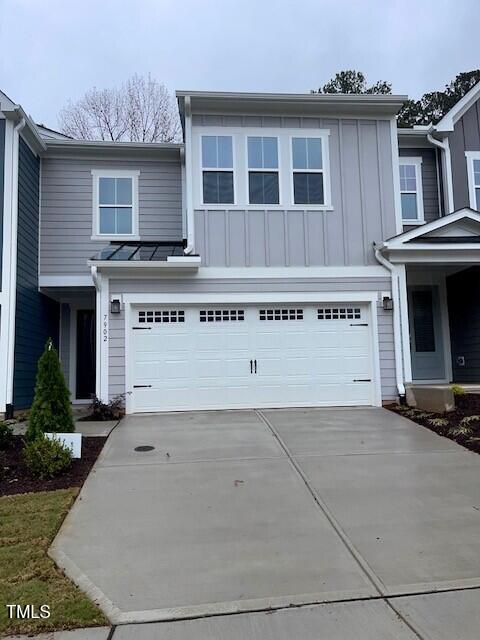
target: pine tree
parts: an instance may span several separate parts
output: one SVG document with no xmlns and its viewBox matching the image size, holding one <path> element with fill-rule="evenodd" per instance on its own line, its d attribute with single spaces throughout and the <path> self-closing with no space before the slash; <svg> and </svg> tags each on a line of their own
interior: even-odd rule
<svg viewBox="0 0 480 640">
<path fill-rule="evenodd" d="M 71 432 L 75 431 L 70 399 L 70 393 L 67 387 L 56 350 L 53 345 L 53 341 L 50 337 L 46 343 L 45 349 L 38 362 L 35 394 L 28 422 L 27 439 L 31 441 L 39 437 L 46 432 Z"/>
</svg>

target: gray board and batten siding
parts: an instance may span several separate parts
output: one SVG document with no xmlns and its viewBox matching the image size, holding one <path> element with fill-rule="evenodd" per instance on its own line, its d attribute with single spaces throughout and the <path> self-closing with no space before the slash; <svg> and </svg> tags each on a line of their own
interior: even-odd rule
<svg viewBox="0 0 480 640">
<path fill-rule="evenodd" d="M 202 258 L 204 266 L 316 266 L 377 265 L 372 246 L 396 234 L 392 158 L 391 122 L 387 119 L 364 119 L 258 116 L 227 116 L 208 114 L 193 114 L 193 130 L 199 132 L 204 127 L 230 127 L 256 127 L 281 128 L 329 129 L 330 173 L 333 211 L 295 209 L 273 210 L 249 207 L 244 210 L 232 209 L 210 209 L 206 206 L 195 210 L 196 249 Z"/>
<path fill-rule="evenodd" d="M 454 131 L 448 134 L 451 157 L 453 189 L 454 203 L 454 210 L 470 206 L 468 182 L 467 161 L 466 163 L 465 151 L 480 151 L 480 106 L 477 100 L 463 115 L 454 125 Z"/>
<path fill-rule="evenodd" d="M 102 248 L 109 244 L 109 240 L 92 240 L 93 182 L 91 171 L 96 169 L 115 170 L 139 170 L 139 231 L 142 240 L 182 241 L 182 190 L 180 161 L 164 160 L 108 159 L 102 154 L 103 159 L 66 157 L 44 158 L 42 164 L 41 259 L 41 275 L 89 275 L 87 260 L 91 258 Z"/>
<path fill-rule="evenodd" d="M 235 293 L 310 292 L 328 292 L 389 291 L 391 286 L 390 277 L 380 278 L 367 279 L 353 278 L 312 278 L 308 279 L 292 278 L 287 280 L 259 279 L 222 279 L 214 280 L 172 279 L 110 279 L 110 294 L 148 293 Z M 377 309 L 382 395 L 382 400 L 393 400 L 397 398 L 395 371 L 392 312 L 384 310 L 379 301 Z M 125 393 L 125 318 L 123 308 L 120 314 L 111 315 L 109 319 L 109 397 Z"/>
</svg>

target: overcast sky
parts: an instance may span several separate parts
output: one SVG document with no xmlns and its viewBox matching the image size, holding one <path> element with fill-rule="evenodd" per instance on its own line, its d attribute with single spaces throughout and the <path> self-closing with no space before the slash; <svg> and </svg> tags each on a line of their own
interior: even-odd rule
<svg viewBox="0 0 480 640">
<path fill-rule="evenodd" d="M 417 97 L 427 90 L 440 89 L 459 72 L 480 67 L 480 48 L 478 44 L 479 0 L 237 0 L 0 0 L 0 88 L 38 121 L 56 127 L 58 110 L 70 99 L 76 99 L 93 86 L 101 88 L 118 84 L 134 73 L 150 73 L 172 90 L 181 89 L 306 92 L 323 84 L 339 70 L 352 68 L 365 72 L 368 82 L 391 80 L 394 92 Z"/>
</svg>

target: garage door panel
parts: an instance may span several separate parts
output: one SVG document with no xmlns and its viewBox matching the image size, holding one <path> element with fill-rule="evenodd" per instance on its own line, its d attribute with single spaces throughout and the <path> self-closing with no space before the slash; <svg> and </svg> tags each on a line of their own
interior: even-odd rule
<svg viewBox="0 0 480 640">
<path fill-rule="evenodd" d="M 170 309 L 166 316 L 162 309 L 144 310 L 143 318 L 149 330 L 132 330 L 133 374 L 134 394 L 133 400 L 134 410 L 142 411 L 253 407 L 373 404 L 373 383 L 353 380 L 370 380 L 373 376 L 370 331 L 368 320 L 367 308 L 361 305 L 320 307 L 312 305 L 290 307 L 283 305 L 276 307 L 231 307 Z M 133 314 L 138 324 L 139 315 Z"/>
</svg>

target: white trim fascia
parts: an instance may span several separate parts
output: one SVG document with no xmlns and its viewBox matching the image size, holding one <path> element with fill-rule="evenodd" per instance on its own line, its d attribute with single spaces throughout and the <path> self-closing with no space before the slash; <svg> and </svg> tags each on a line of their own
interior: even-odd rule
<svg viewBox="0 0 480 640">
<path fill-rule="evenodd" d="M 96 311 L 100 315 L 101 331 L 101 341 L 99 346 L 100 356 L 100 398 L 104 403 L 108 403 L 109 399 L 109 344 L 110 340 L 109 329 L 109 278 L 101 275 L 102 283 L 100 294 L 100 309 Z"/>
<path fill-rule="evenodd" d="M 408 384 L 412 379 L 412 369 L 410 343 L 410 334 L 408 310 L 408 298 L 407 289 L 406 268 L 404 264 L 400 264 L 395 266 L 398 279 L 399 290 L 400 322 L 402 347 L 403 363 L 403 370 L 404 384 Z"/>
<path fill-rule="evenodd" d="M 91 275 L 68 275 L 64 276 L 58 275 L 41 275 L 39 279 L 39 288 L 50 287 L 93 287 L 94 285 Z"/>
<path fill-rule="evenodd" d="M 456 212 L 442 217 L 430 222 L 426 223 L 420 228 L 410 230 L 383 242 L 379 248 L 393 249 L 404 248 L 404 244 L 412 240 L 425 234 L 456 222 L 465 218 L 471 220 L 480 224 L 480 214 L 468 208 L 464 208 Z M 433 249 L 433 245 L 429 245 L 429 249 Z M 448 246 L 452 249 L 452 244 Z M 461 245 L 461 248 L 466 245 Z"/>
<path fill-rule="evenodd" d="M 411 157 L 401 156 L 399 158 L 399 167 L 403 165 L 413 165 L 415 169 L 416 192 L 415 190 L 417 209 L 417 218 L 412 220 L 408 219 L 403 219 L 403 213 L 402 216 L 403 226 L 414 225 L 421 225 L 425 223 L 424 209 L 423 192 L 422 164 L 423 160 L 421 156 L 409 156 Z M 404 193 L 411 193 L 413 192 L 403 191 L 401 189 L 401 195 Z"/>
<path fill-rule="evenodd" d="M 139 227 L 139 181 L 140 171 L 136 169 L 91 169 L 92 181 L 92 231 L 91 240 L 116 241 L 140 240 Z M 131 206 L 132 212 L 132 234 L 100 234 L 100 219 L 99 210 L 100 206 L 99 199 L 99 180 L 101 177 L 122 178 L 131 178 L 132 182 L 132 202 Z"/>
<path fill-rule="evenodd" d="M 480 189 L 480 185 L 476 186 L 474 178 L 474 160 L 480 160 L 480 151 L 465 151 L 466 162 L 467 166 L 467 175 L 469 195 L 469 204 L 472 209 L 477 210 L 476 197 L 476 188 Z"/>
<path fill-rule="evenodd" d="M 403 224 L 401 202 L 400 180 L 399 169 L 399 149 L 397 131 L 397 121 L 395 116 L 390 119 L 391 156 L 392 158 L 392 166 L 394 193 L 394 205 L 396 229 L 397 234 L 401 234 L 403 229 Z"/>
<path fill-rule="evenodd" d="M 306 303 L 335 302 L 378 302 L 378 291 L 356 291 L 352 292 L 290 293 L 291 292 L 250 293 L 152 293 L 148 294 L 142 293 L 123 293 L 123 303 L 138 304 L 221 304 L 240 303 L 263 304 L 279 302 L 302 302 Z"/>
<path fill-rule="evenodd" d="M 191 257 L 187 255 L 184 259 L 180 257 L 181 261 L 129 261 L 92 260 L 88 260 L 87 263 L 90 266 L 95 266 L 99 268 L 111 270 L 128 268 L 130 269 L 137 270 L 142 269 L 151 270 L 158 269 L 156 270 L 175 269 L 179 270 L 190 269 L 198 269 L 201 262 L 201 258 L 194 256 Z"/>
<path fill-rule="evenodd" d="M 356 302 L 368 304 L 371 330 L 370 334 L 371 344 L 373 392 L 372 405 L 377 406 L 382 406 L 380 356 L 377 312 L 378 292 L 364 291 L 365 292 L 341 293 L 285 293 L 257 294 L 253 293 L 227 294 L 123 294 L 123 300 L 125 307 L 125 376 L 126 414 L 132 413 L 135 409 L 131 392 L 132 386 L 132 375 L 131 356 L 132 346 L 130 338 L 132 309 L 132 305 L 153 304 L 191 304 L 195 305 L 212 304 L 239 304 L 244 303 L 259 304 L 279 302 L 301 303 L 348 302 Z"/>
<path fill-rule="evenodd" d="M 185 177 L 186 191 L 185 195 L 186 205 L 186 221 L 187 243 L 185 250 L 185 254 L 189 255 L 195 252 L 194 212 L 193 195 L 193 160 L 192 137 L 192 118 L 190 97 L 186 96 L 184 100 L 185 110 L 185 125 L 184 129 L 185 145 Z"/>
<path fill-rule="evenodd" d="M 8 362 L 9 354 L 11 348 L 9 328 L 11 297 L 10 279 L 11 275 L 12 229 L 12 200 L 13 190 L 12 186 L 13 174 L 13 132 L 14 126 L 12 121 L 6 119 L 5 124 L 4 155 L 4 192 L 0 195 L 3 199 L 3 226 L 2 237 L 3 243 L 1 273 L 1 302 L 0 325 L 0 362 L 4 363 L 0 368 L 0 413 L 4 413 L 8 402 L 7 397 L 7 384 L 8 376 L 6 363 Z"/>
<path fill-rule="evenodd" d="M 475 85 L 450 109 L 435 126 L 435 130 L 441 132 L 449 132 L 454 130 L 454 126 L 457 122 L 475 102 L 478 98 L 480 94 L 480 82 Z"/>
<path fill-rule="evenodd" d="M 451 252 L 445 246 L 443 251 L 431 251 L 426 249 L 419 251 L 393 250 L 388 253 L 389 259 L 392 263 L 400 264 L 402 263 L 409 264 L 413 263 L 420 264 L 444 264 L 461 265 L 478 264 L 480 261 L 480 246 L 476 245 L 475 250 Z M 428 249 L 431 249 L 431 245 L 428 245 Z"/>
</svg>

